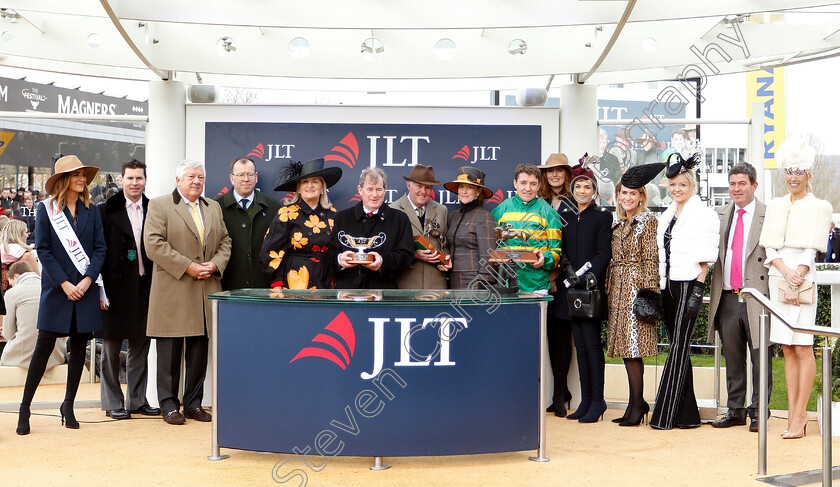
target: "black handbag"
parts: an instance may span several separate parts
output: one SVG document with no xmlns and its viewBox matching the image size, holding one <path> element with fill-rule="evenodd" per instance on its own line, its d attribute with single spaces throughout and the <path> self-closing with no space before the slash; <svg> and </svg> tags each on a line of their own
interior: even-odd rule
<svg viewBox="0 0 840 487">
<path fill-rule="evenodd" d="M 570 318 L 600 319 L 604 318 L 604 295 L 603 291 L 597 288 L 597 281 L 591 273 L 587 273 L 582 279 L 585 279 L 586 284 L 584 289 L 577 289 L 573 288 L 567 290 L 567 297 L 569 308 L 569 314 Z"/>
<path fill-rule="evenodd" d="M 632 305 L 632 311 L 639 322 L 647 324 L 656 324 L 661 320 L 662 314 L 662 297 L 660 293 L 653 289 L 639 289 Z"/>
</svg>

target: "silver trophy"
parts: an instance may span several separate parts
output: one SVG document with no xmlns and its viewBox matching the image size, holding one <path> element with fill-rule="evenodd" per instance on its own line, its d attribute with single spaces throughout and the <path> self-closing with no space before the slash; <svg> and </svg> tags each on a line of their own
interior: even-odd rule
<svg viewBox="0 0 840 487">
<path fill-rule="evenodd" d="M 367 252 L 384 244 L 386 237 L 383 231 L 372 237 L 356 237 L 348 235 L 345 231 L 339 231 L 338 236 L 339 242 L 344 246 L 352 248 L 356 250 L 349 263 L 358 264 L 368 264 L 374 262 L 375 258 Z"/>
</svg>

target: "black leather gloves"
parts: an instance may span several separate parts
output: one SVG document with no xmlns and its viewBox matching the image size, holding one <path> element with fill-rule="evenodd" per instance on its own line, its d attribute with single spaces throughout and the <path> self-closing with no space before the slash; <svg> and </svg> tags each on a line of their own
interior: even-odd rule
<svg viewBox="0 0 840 487">
<path fill-rule="evenodd" d="M 691 284 L 691 290 L 686 303 L 684 318 L 688 320 L 692 320 L 696 318 L 703 301 L 705 287 L 705 283 L 694 280 Z"/>
<path fill-rule="evenodd" d="M 564 257 L 561 262 L 560 273 L 562 280 L 569 282 L 569 288 L 576 288 L 581 280 L 581 277 L 576 276 L 574 267 L 570 261 Z"/>
</svg>

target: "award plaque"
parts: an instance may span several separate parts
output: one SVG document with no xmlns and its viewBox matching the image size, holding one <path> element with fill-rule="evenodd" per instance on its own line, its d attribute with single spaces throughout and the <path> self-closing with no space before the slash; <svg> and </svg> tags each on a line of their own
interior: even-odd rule
<svg viewBox="0 0 840 487">
<path fill-rule="evenodd" d="M 414 245 L 415 249 L 422 250 L 427 250 L 432 252 L 436 252 L 439 254 L 438 263 L 441 265 L 447 265 L 449 262 L 450 256 L 444 255 L 442 251 L 433 244 L 425 237 L 423 235 L 419 235 L 414 237 Z"/>
<path fill-rule="evenodd" d="M 345 246 L 352 248 L 356 251 L 349 262 L 355 264 L 368 264 L 374 262 L 375 258 L 366 252 L 372 249 L 379 247 L 386 241 L 386 235 L 382 232 L 372 237 L 354 237 L 347 234 L 343 231 L 339 231 L 338 236 L 339 242 Z"/>
</svg>

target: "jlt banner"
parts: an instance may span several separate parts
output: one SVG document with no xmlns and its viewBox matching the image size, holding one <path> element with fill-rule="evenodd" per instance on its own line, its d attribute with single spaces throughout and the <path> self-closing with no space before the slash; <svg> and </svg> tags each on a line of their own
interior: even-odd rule
<svg viewBox="0 0 840 487">
<path fill-rule="evenodd" d="M 541 164 L 541 127 L 536 125 L 472 125 L 303 123 L 208 122 L 205 126 L 205 152 L 207 173 L 206 194 L 212 196 L 230 190 L 230 163 L 238 157 L 247 156 L 255 160 L 259 176 L 258 189 L 270 194 L 281 181 L 282 168 L 291 160 L 302 161 L 323 157 L 327 165 L 343 169 L 342 179 L 328 193 L 333 204 L 339 211 L 358 202 L 357 188 L 360 172 L 367 167 L 381 167 L 388 176 L 387 204 L 397 200 L 406 191 L 404 178 L 417 163 L 433 166 L 437 180 L 447 182 L 455 179 L 459 166 L 472 166 L 486 172 L 488 186 L 495 195 L 485 203 L 490 208 L 513 194 L 513 172 L 518 163 Z M 434 195 L 436 201 L 449 205 L 458 205 L 457 196 L 438 185 Z M 279 198 L 285 197 L 286 193 L 274 195 Z"/>
</svg>

